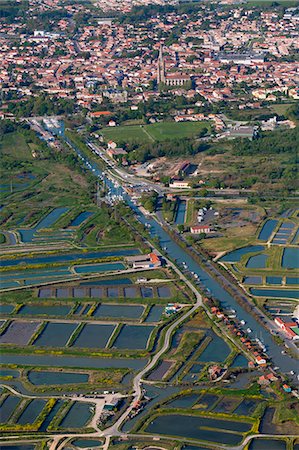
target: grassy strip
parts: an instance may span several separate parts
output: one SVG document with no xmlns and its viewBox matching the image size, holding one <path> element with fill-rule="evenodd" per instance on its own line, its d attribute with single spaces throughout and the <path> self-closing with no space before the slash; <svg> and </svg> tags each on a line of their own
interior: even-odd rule
<svg viewBox="0 0 299 450">
<path fill-rule="evenodd" d="M 49 322 L 47 321 L 44 322 L 43 321 L 36 331 L 31 337 L 27 345 L 33 345 L 34 343 L 42 333 L 46 327 Z"/>
<path fill-rule="evenodd" d="M 106 346 L 107 349 L 111 349 L 113 346 L 122 329 L 124 325 L 123 323 L 119 323 L 115 328 L 111 336 L 110 337 L 108 342 Z"/>
<path fill-rule="evenodd" d="M 71 347 L 81 332 L 85 325 L 85 322 L 81 322 L 76 328 L 70 337 L 67 343 L 66 342 L 66 347 Z"/>
</svg>

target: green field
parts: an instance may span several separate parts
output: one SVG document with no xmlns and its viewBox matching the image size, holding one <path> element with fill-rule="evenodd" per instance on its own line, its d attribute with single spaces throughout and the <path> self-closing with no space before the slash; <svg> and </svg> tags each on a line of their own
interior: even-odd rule
<svg viewBox="0 0 299 450">
<path fill-rule="evenodd" d="M 171 122 L 164 122 L 162 123 L 157 123 L 149 125 L 139 125 L 112 127 L 107 127 L 102 130 L 102 133 L 106 141 L 113 140 L 117 143 L 122 142 L 136 141 L 139 142 L 149 142 L 188 138 L 194 138 L 199 135 L 203 128 L 211 129 L 208 122 L 183 122 L 179 123 Z"/>
</svg>

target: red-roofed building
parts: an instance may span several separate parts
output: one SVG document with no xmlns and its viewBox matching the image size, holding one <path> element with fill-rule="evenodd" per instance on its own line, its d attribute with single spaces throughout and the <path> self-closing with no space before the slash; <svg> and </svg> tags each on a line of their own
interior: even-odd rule
<svg viewBox="0 0 299 450">
<path fill-rule="evenodd" d="M 190 229 L 191 234 L 211 233 L 212 231 L 210 227 L 210 226 L 201 225 L 197 225 L 195 226 L 191 226 Z"/>
</svg>

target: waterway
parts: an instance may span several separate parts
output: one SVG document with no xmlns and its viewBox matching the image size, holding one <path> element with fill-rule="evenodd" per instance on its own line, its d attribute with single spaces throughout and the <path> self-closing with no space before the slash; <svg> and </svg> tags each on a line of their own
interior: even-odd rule
<svg viewBox="0 0 299 450">
<path fill-rule="evenodd" d="M 139 221 L 144 224 L 147 223 L 150 228 L 150 233 L 152 237 L 158 237 L 160 242 L 161 247 L 166 248 L 169 256 L 181 265 L 185 262 L 189 271 L 198 274 L 202 284 L 210 291 L 212 295 L 220 301 L 223 307 L 230 309 L 235 309 L 237 316 L 241 319 L 245 321 L 247 326 L 251 328 L 253 335 L 261 336 L 267 348 L 267 352 L 270 358 L 272 358 L 274 365 L 280 367 L 282 372 L 290 372 L 292 369 L 296 374 L 298 371 L 298 361 L 291 357 L 285 354 L 281 354 L 281 347 L 273 340 L 271 336 L 259 322 L 248 312 L 213 278 L 181 247 L 173 241 L 170 236 L 154 218 L 146 217 L 132 201 L 128 194 L 122 189 L 123 197 L 128 204 L 136 214 Z M 105 178 L 105 182 L 113 194 L 119 192 L 119 188 L 115 187 L 112 181 L 106 178 L 95 162 L 86 159 L 85 155 L 83 156 L 79 150 L 72 145 L 80 158 L 84 160 L 85 164 L 88 162 L 88 167 L 93 171 L 94 175 L 102 179 Z M 264 246 L 255 246 L 247 248 L 247 252 L 255 252 L 264 250 Z"/>
<path fill-rule="evenodd" d="M 34 257 L 30 258 L 26 257 L 17 259 L 12 259 L 0 260 L 0 266 L 4 267 L 13 266 L 20 264 L 28 264 L 32 265 L 39 264 L 48 264 L 66 262 L 70 262 L 78 260 L 90 259 L 110 257 L 129 256 L 135 255 L 139 253 L 139 249 L 125 249 L 123 250 L 101 251 L 82 253 L 72 253 L 52 255 L 39 257 Z"/>
<path fill-rule="evenodd" d="M 175 218 L 175 224 L 179 225 L 185 223 L 186 207 L 186 201 L 183 201 L 179 200 L 179 201 Z"/>
</svg>

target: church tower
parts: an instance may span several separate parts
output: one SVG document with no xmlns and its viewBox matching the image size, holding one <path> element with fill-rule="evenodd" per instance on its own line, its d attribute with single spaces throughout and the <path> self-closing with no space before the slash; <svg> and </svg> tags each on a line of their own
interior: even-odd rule
<svg viewBox="0 0 299 450">
<path fill-rule="evenodd" d="M 163 49 L 162 44 L 160 45 L 159 54 L 157 68 L 157 81 L 158 85 L 162 83 L 165 83 L 165 64 L 163 54 Z"/>
</svg>

